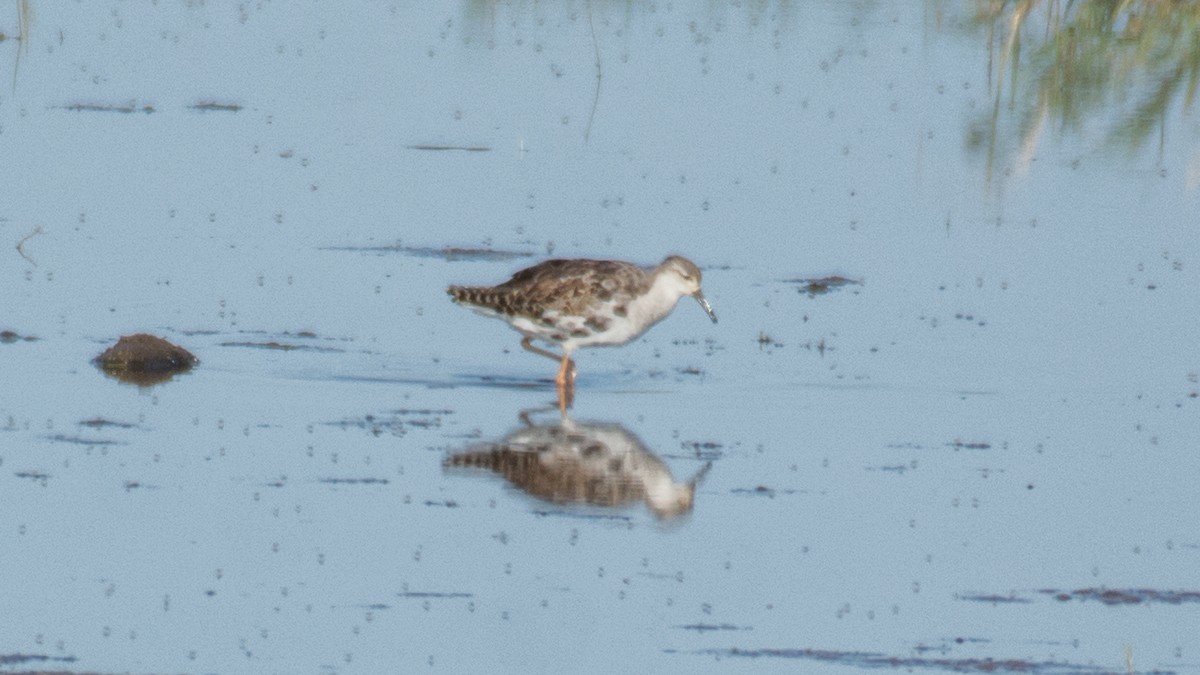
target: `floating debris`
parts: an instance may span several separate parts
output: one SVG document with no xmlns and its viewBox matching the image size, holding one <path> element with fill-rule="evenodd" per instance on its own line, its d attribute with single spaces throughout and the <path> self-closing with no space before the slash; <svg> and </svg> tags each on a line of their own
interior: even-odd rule
<svg viewBox="0 0 1200 675">
<path fill-rule="evenodd" d="M 414 410 L 400 409 L 379 416 L 368 414 L 360 418 L 348 418 L 341 420 L 322 423 L 323 425 L 337 427 L 344 430 L 353 429 L 363 429 L 375 436 L 379 436 L 385 433 L 389 433 L 395 436 L 403 436 L 409 427 L 413 427 L 425 429 L 442 427 L 442 415 L 453 412 L 448 410 Z"/>
<path fill-rule="evenodd" d="M 911 464 L 883 465 L 876 467 L 866 467 L 866 471 L 877 471 L 887 473 L 903 474 L 910 470 L 915 469 L 915 462 Z"/>
<path fill-rule="evenodd" d="M 147 334 L 141 333 L 121 337 L 118 342 L 95 358 L 94 362 L 108 374 L 123 381 L 143 386 L 148 386 L 166 381 L 177 373 L 187 371 L 198 363 L 198 359 L 188 351 L 161 338 Z"/>
<path fill-rule="evenodd" d="M 916 653 L 927 653 L 931 652 L 944 653 L 948 653 L 952 648 L 949 643 L 953 643 L 956 645 L 973 644 L 982 645 L 990 644 L 992 640 L 984 638 L 972 638 L 957 637 L 953 638 L 943 638 L 940 644 L 936 645 L 916 644 L 913 649 Z"/>
<path fill-rule="evenodd" d="M 187 107 L 190 109 L 200 112 L 238 112 L 243 109 L 243 106 L 237 103 L 224 103 L 211 100 L 204 100 Z"/>
<path fill-rule="evenodd" d="M 7 666 L 35 662 L 44 663 L 48 662 L 65 663 L 75 663 L 78 659 L 73 656 L 52 656 L 40 654 L 30 654 L 14 653 L 12 654 L 0 654 L 0 666 Z"/>
<path fill-rule="evenodd" d="M 967 442 L 955 439 L 957 440 L 946 444 L 947 446 L 957 450 L 986 450 L 992 447 L 990 443 L 986 442 Z"/>
<path fill-rule="evenodd" d="M 757 340 L 760 349 L 771 348 L 782 348 L 784 345 L 761 330 Z"/>
<path fill-rule="evenodd" d="M 425 151 L 452 151 L 475 152 L 489 152 L 493 148 L 485 146 L 460 146 L 432 144 L 416 144 L 406 146 L 407 149 Z"/>
<path fill-rule="evenodd" d="M 466 261 L 505 261 L 514 259 L 534 257 L 534 253 L 523 251 L 508 251 L 489 248 L 473 247 L 436 247 L 406 246 L 398 242 L 390 245 L 372 246 L 324 247 L 320 250 L 352 251 L 382 253 L 398 253 L 417 257 L 436 258 L 441 258 L 449 262 Z"/>
<path fill-rule="evenodd" d="M 284 351 L 308 351 L 322 353 L 343 353 L 346 351 L 340 348 L 309 345 L 303 345 L 283 343 L 276 341 L 259 342 L 243 341 L 227 341 L 219 344 L 219 346 L 226 347 L 240 347 Z"/>
<path fill-rule="evenodd" d="M 22 336 L 15 332 L 10 330 L 0 331 L 0 343 L 14 343 L 20 341 L 25 341 L 29 342 L 36 341 L 38 338 L 30 336 Z"/>
<path fill-rule="evenodd" d="M 1082 601 L 1097 600 L 1107 605 L 1130 605 L 1148 603 L 1162 603 L 1176 605 L 1187 603 L 1200 603 L 1200 591 L 1177 591 L 1150 589 L 1112 589 L 1101 587 L 1080 589 L 1068 591 L 1053 589 L 1038 589 L 1039 593 L 1050 596 L 1059 601 L 1078 600 Z"/>
<path fill-rule="evenodd" d="M 863 280 L 834 275 L 823 277 L 788 279 L 784 280 L 785 283 L 799 284 L 799 292 L 806 293 L 811 297 L 829 292 L 847 286 L 863 286 Z"/>
<path fill-rule="evenodd" d="M 1006 595 L 990 594 L 955 594 L 955 599 L 974 602 L 978 602 L 992 604 L 1028 604 L 1032 602 L 1030 599 L 1020 597 L 1013 594 Z"/>
<path fill-rule="evenodd" d="M 35 267 L 37 267 L 37 263 L 25 252 L 24 245 L 31 239 L 36 236 L 44 233 L 44 229 L 41 225 L 37 225 L 34 229 L 19 240 L 15 247 L 20 256 Z"/>
<path fill-rule="evenodd" d="M 752 488 L 737 487 L 730 490 L 732 494 L 759 496 L 764 496 L 770 498 L 774 497 L 776 493 L 775 489 L 763 485 L 759 485 Z"/>
<path fill-rule="evenodd" d="M 1107 675 L 1113 672 L 1110 668 L 1064 662 L 1048 661 L 1039 662 L 1021 659 L 961 658 L 933 658 L 863 652 L 801 648 L 772 648 L 746 649 L 734 647 L 726 649 L 706 649 L 684 652 L 667 648 L 664 653 L 703 655 L 719 658 L 741 657 L 754 659 L 765 658 L 808 660 L 856 667 L 862 669 L 924 669 L 954 672 L 1019 673 L 1042 675 Z"/>
<path fill-rule="evenodd" d="M 674 628 L 702 633 L 716 631 L 748 631 L 753 629 L 748 626 L 739 626 L 727 623 L 717 624 L 710 624 L 698 623 L 696 624 L 677 625 L 672 627 Z"/>
<path fill-rule="evenodd" d="M 1049 597 L 1060 602 L 1067 602 L 1072 600 L 1085 601 L 1096 601 L 1112 606 L 1157 603 L 1176 605 L 1187 603 L 1200 603 L 1200 591 L 1183 591 L 1148 589 L 1113 589 L 1100 587 L 1071 590 L 1051 589 L 1039 589 L 1033 592 Z M 956 594 L 955 599 L 993 604 L 1028 604 L 1033 600 L 1011 593 L 1007 595 L 991 594 Z"/>
<path fill-rule="evenodd" d="M 319 479 L 319 483 L 342 485 L 340 484 L 363 485 L 387 485 L 390 481 L 385 478 L 376 478 L 368 477 L 366 478 L 325 478 Z"/>
<path fill-rule="evenodd" d="M 62 109 L 74 112 L 103 112 L 129 114 L 139 112 L 148 114 L 157 112 L 153 105 L 146 104 L 139 106 L 136 101 L 131 101 L 125 105 L 115 104 L 91 103 L 74 103 L 62 107 Z"/>
<path fill-rule="evenodd" d="M 84 426 L 92 428 L 100 428 L 111 427 L 127 429 L 136 427 L 136 424 L 108 420 L 100 417 L 78 422 L 79 426 Z"/>
<path fill-rule="evenodd" d="M 720 443 L 709 441 L 685 441 L 680 443 L 680 447 L 683 453 L 675 455 L 663 455 L 664 457 L 684 459 L 698 459 L 710 462 L 721 458 L 724 454 L 722 449 L 724 446 Z"/>
<path fill-rule="evenodd" d="M 396 597 L 407 598 L 414 598 L 427 599 L 431 598 L 442 599 L 467 599 L 475 597 L 473 593 L 463 592 L 432 592 L 410 591 L 403 591 L 396 593 Z"/>
<path fill-rule="evenodd" d="M 78 436 L 73 436 L 62 434 L 53 434 L 44 438 L 53 442 L 61 442 L 87 446 L 123 445 L 126 443 L 104 439 L 91 439 Z"/>
</svg>

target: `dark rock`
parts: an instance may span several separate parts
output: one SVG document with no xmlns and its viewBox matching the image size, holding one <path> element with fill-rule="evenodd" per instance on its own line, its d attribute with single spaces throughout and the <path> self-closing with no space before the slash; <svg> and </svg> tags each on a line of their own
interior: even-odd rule
<svg viewBox="0 0 1200 675">
<path fill-rule="evenodd" d="M 158 383 L 166 380 L 176 373 L 187 371 L 198 362 L 197 358 L 188 351 L 161 338 L 147 334 L 141 333 L 121 337 L 118 342 L 95 358 L 94 362 L 109 374 L 121 380 L 144 386 Z"/>
</svg>

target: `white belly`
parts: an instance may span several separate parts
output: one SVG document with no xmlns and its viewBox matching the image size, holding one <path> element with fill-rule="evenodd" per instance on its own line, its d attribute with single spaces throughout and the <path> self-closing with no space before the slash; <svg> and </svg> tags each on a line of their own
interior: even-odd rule
<svg viewBox="0 0 1200 675">
<path fill-rule="evenodd" d="M 569 352 L 579 347 L 622 345 L 639 336 L 670 313 L 678 297 L 665 298 L 653 293 L 625 302 L 625 316 L 618 316 L 612 312 L 620 303 L 615 302 L 598 304 L 592 307 L 591 311 L 605 326 L 604 330 L 597 330 L 594 325 L 588 325 L 588 317 L 547 314 L 544 318 L 553 322 L 552 326 L 524 317 L 518 317 L 509 321 L 512 326 L 527 336 L 562 344 L 565 350 Z"/>
</svg>

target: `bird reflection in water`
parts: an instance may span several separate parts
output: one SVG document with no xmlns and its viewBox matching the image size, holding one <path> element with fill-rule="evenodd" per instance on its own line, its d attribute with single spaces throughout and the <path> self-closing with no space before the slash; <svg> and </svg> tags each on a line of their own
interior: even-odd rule
<svg viewBox="0 0 1200 675">
<path fill-rule="evenodd" d="M 538 499 L 557 504 L 584 504 L 607 507 L 623 507 L 642 501 L 660 519 L 671 519 L 689 513 L 693 507 L 696 486 L 710 467 L 710 461 L 687 483 L 677 483 L 665 463 L 647 449 L 636 436 L 617 423 L 587 423 L 574 421 L 563 412 L 560 423 L 535 424 L 527 410 L 519 415 L 524 426 L 501 440 L 472 447 L 448 457 L 443 464 L 446 468 L 483 469 L 498 474 L 522 491 Z"/>
</svg>

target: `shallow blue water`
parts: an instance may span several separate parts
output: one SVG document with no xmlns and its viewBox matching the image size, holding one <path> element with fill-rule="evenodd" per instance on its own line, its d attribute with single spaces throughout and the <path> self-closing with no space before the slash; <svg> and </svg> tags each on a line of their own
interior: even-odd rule
<svg viewBox="0 0 1200 675">
<path fill-rule="evenodd" d="M 995 95 L 986 34 L 946 7 L 764 4 L 695 8 L 667 4 L 256 6 L 37 6 L 12 87 L 0 93 L 0 181 L 10 189 L 0 208 L 0 328 L 34 338 L 0 345 L 0 669 L 123 672 L 505 672 L 973 670 L 1054 673 L 1198 672 L 1197 355 L 1196 123 L 1176 106 L 1162 118 L 1164 144 L 1117 152 L 1088 131 L 1049 127 L 1031 153 L 1003 155 L 991 172 L 968 138 Z M 546 504 L 486 472 L 445 471 L 445 457 L 520 429 L 522 411 L 553 405 L 552 363 L 519 350 L 516 332 L 451 304 L 448 283 L 494 283 L 545 255 L 611 257 L 653 263 L 672 252 L 695 258 L 720 321 L 715 327 L 690 300 L 635 344 L 580 352 L 575 419 L 622 426 L 684 482 L 708 465 L 687 517 L 662 522 L 639 504 L 617 509 Z M 198 354 L 201 365 L 167 384 L 144 390 L 104 377 L 88 361 L 123 333 L 155 332 Z M 815 295 L 800 280 L 832 275 L 862 281 Z M 521 255 L 439 255 L 448 246 Z M 11 64 L 22 44 L 4 41 L 0 58 Z"/>
</svg>

